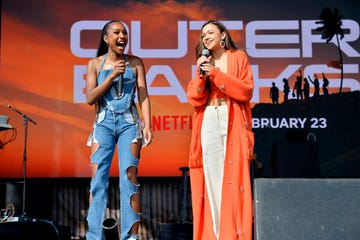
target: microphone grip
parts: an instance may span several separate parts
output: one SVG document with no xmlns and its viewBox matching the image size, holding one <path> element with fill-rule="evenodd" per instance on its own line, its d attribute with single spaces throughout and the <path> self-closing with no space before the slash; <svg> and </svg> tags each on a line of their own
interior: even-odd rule
<svg viewBox="0 0 360 240">
<path fill-rule="evenodd" d="M 120 74 L 118 78 L 118 87 L 117 91 L 119 97 L 120 96 L 123 94 L 123 74 Z"/>
<path fill-rule="evenodd" d="M 204 71 L 200 69 L 200 78 L 202 78 L 204 74 Z"/>
<path fill-rule="evenodd" d="M 203 62 L 200 66 L 200 73 L 199 71 L 200 75 L 200 79 L 201 78 L 203 77 L 205 73 L 201 68 L 201 66 L 206 62 Z"/>
</svg>

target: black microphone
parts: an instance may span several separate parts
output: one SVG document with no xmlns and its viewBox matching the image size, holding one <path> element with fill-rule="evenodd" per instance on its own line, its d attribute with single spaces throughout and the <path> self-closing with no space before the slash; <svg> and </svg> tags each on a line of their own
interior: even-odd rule
<svg viewBox="0 0 360 240">
<path fill-rule="evenodd" d="M 203 49 L 202 54 L 202 56 L 209 57 L 211 53 L 210 52 L 208 49 Z M 201 78 L 204 74 L 204 71 L 200 68 L 200 76 Z M 203 63 L 200 65 L 201 66 Z"/>
<path fill-rule="evenodd" d="M 123 73 L 121 73 L 118 77 L 118 86 L 117 91 L 118 97 L 121 97 L 123 94 Z"/>
<path fill-rule="evenodd" d="M 209 57 L 211 53 L 210 52 L 208 49 L 204 49 L 202 52 L 202 56 Z"/>
</svg>

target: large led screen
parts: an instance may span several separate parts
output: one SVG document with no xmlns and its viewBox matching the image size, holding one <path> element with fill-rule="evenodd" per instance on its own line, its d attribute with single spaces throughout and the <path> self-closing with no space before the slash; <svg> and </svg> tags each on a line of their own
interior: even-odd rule
<svg viewBox="0 0 360 240">
<path fill-rule="evenodd" d="M 324 72 L 329 80 L 329 93 L 338 93 L 340 84 L 340 69 L 333 65 L 339 60 L 338 44 L 335 37 L 328 43 L 321 37 L 321 33 L 315 30 L 318 26 L 317 22 L 323 7 L 338 8 L 343 17 L 342 26 L 345 34 L 340 43 L 344 63 L 343 92 L 355 92 L 360 90 L 359 64 L 360 56 L 359 26 L 360 20 L 358 1 L 322 1 L 318 0 L 290 1 L 267 1 L 263 0 L 241 1 L 160 1 L 80 0 L 75 1 L 13 0 L 1 2 L 1 40 L 0 115 L 9 117 L 8 122 L 13 128 L 0 130 L 0 178 L 21 178 L 25 168 L 28 177 L 90 177 L 89 161 L 90 149 L 85 145 L 94 119 L 94 107 L 86 104 L 84 92 L 86 67 L 88 60 L 95 56 L 101 28 L 108 20 L 117 19 L 124 23 L 129 33 L 129 43 L 125 52 L 141 57 L 145 64 L 148 89 L 151 98 L 153 143 L 142 150 L 139 176 L 176 176 L 181 174 L 180 168 L 188 165 L 189 145 L 192 126 L 192 108 L 188 103 L 186 96 L 187 86 L 195 71 L 195 47 L 201 26 L 208 19 L 219 19 L 227 26 L 238 46 L 247 52 L 253 72 L 255 84 L 251 106 L 270 103 L 269 90 L 273 82 L 282 90 L 282 78 L 288 78 L 292 89 L 299 70 L 306 76 Z M 254 131 L 267 127 L 268 123 L 263 125 L 254 121 Z M 111 170 L 111 176 L 117 176 L 117 165 L 115 160 Z M 322 131 L 331 131 L 330 126 Z M 311 95 L 314 90 L 311 84 Z"/>
</svg>

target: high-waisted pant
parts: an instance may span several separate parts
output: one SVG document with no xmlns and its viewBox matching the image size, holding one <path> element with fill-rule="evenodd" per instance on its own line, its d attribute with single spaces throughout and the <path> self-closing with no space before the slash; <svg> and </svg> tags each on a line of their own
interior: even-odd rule
<svg viewBox="0 0 360 240">
<path fill-rule="evenodd" d="M 89 207 L 87 220 L 88 222 L 88 231 L 86 235 L 86 240 L 98 240 L 103 239 L 102 225 L 105 215 L 107 200 L 109 172 L 116 145 L 118 146 L 119 160 L 119 180 L 120 196 L 121 230 L 121 239 L 127 239 L 130 235 L 129 233 L 133 224 L 140 221 L 140 214 L 134 211 L 130 204 L 130 200 L 133 194 L 139 194 L 139 185 L 131 182 L 128 178 L 127 173 L 127 169 L 132 166 L 137 167 L 139 162 L 138 156 L 134 156 L 130 150 L 130 145 L 141 137 L 141 131 L 139 125 L 139 118 L 135 106 L 132 111 L 128 110 L 123 113 L 115 113 L 107 109 L 103 109 L 99 114 L 97 122 L 94 128 L 93 138 L 98 144 L 98 148 L 95 153 L 91 156 L 91 162 L 97 164 L 97 170 L 91 181 L 90 190 L 92 196 L 92 200 Z"/>
<path fill-rule="evenodd" d="M 204 169 L 205 183 L 212 215 L 212 218 L 215 236 L 218 236 L 220 221 L 221 202 L 223 177 L 224 173 L 224 161 L 226 149 L 226 144 L 228 121 L 228 112 L 227 105 L 223 105 L 219 106 L 207 106 L 205 110 L 204 115 L 201 132 L 201 138 L 203 157 L 203 165 Z"/>
</svg>

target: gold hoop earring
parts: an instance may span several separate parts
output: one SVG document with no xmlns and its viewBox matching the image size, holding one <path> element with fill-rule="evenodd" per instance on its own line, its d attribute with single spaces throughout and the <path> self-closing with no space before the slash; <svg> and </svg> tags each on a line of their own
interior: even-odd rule
<svg viewBox="0 0 360 240">
<path fill-rule="evenodd" d="M 225 44 L 226 45 L 224 40 L 221 40 L 220 42 L 220 46 L 221 48 L 225 48 Z"/>
</svg>

